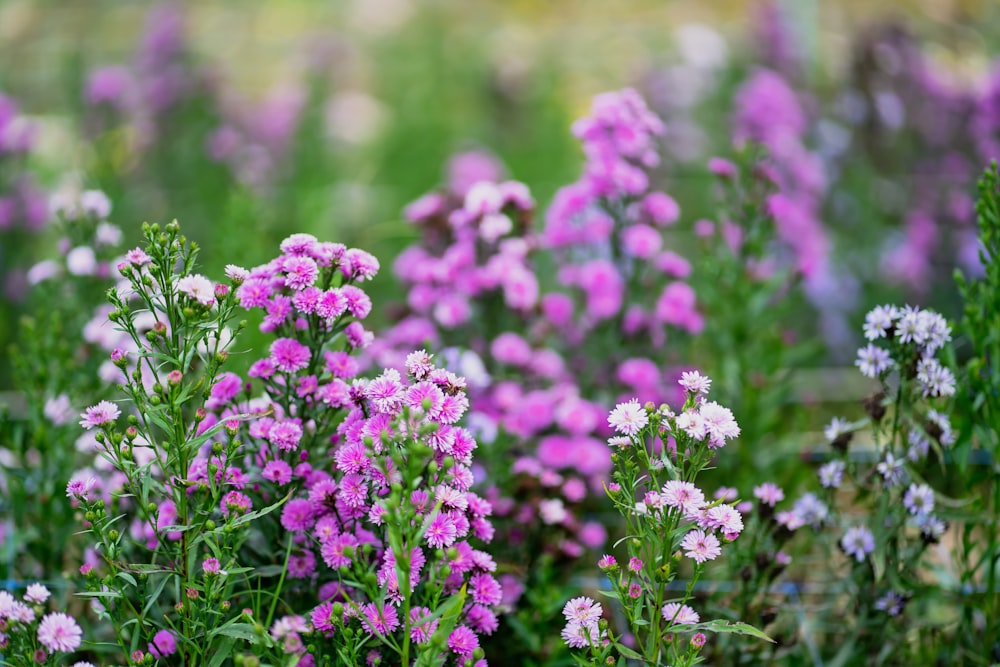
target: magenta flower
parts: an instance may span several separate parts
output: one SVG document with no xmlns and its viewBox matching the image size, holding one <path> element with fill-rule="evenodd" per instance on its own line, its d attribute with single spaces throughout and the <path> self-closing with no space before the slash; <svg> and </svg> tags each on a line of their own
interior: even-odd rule
<svg viewBox="0 0 1000 667">
<path fill-rule="evenodd" d="M 430 619 L 432 613 L 430 609 L 426 607 L 415 607 L 410 611 L 411 625 L 411 640 L 418 644 L 425 644 L 430 640 L 437 628 L 438 624 L 438 619 Z"/>
<path fill-rule="evenodd" d="M 455 653 L 461 656 L 467 656 L 472 654 L 479 646 L 479 641 L 477 635 L 467 625 L 460 625 L 449 635 L 448 642 L 448 647 Z"/>
<path fill-rule="evenodd" d="M 270 348 L 270 359 L 278 370 L 288 373 L 293 373 L 303 369 L 308 365 L 311 355 L 308 347 L 291 338 L 280 338 L 273 342 Z"/>
<path fill-rule="evenodd" d="M 174 636 L 169 630 L 163 629 L 156 633 L 152 642 L 149 647 L 149 651 L 155 658 L 161 658 L 169 656 L 173 654 L 177 651 L 176 641 Z"/>
<path fill-rule="evenodd" d="M 458 537 L 458 531 L 454 522 L 448 514 L 438 512 L 430 521 L 424 536 L 429 545 L 435 548 L 446 547 L 450 546 Z"/>
<path fill-rule="evenodd" d="M 385 635 L 395 631 L 399 626 L 398 614 L 396 608 L 391 605 L 385 605 L 381 609 L 374 603 L 368 603 L 362 607 L 363 621 L 370 631 L 377 634 Z"/>
</svg>

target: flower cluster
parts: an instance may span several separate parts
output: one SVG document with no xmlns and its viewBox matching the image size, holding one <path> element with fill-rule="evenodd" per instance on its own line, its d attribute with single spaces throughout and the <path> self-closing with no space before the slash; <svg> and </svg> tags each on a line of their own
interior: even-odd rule
<svg viewBox="0 0 1000 667">
<path fill-rule="evenodd" d="M 657 664 L 690 664 L 707 642 L 702 630 L 744 633 L 764 637 L 761 632 L 745 624 L 726 625 L 722 622 L 702 622 L 700 614 L 689 605 L 695 585 L 708 563 L 721 555 L 723 545 L 737 541 L 745 526 L 740 512 L 726 494 L 711 501 L 693 481 L 726 443 L 741 432 L 728 409 L 706 400 L 711 380 L 697 372 L 685 373 L 680 382 L 687 398 L 679 415 L 667 407 L 642 406 L 636 401 L 620 403 L 607 419 L 616 432 L 607 442 L 614 449 L 615 471 L 606 492 L 626 521 L 627 562 L 606 553 L 597 564 L 614 586 L 606 595 L 618 601 L 627 623 L 623 630 L 633 634 L 635 650 L 626 645 L 601 621 L 602 607 L 588 598 L 572 599 L 563 611 L 568 622 L 561 636 L 570 647 L 589 649 L 589 659 L 600 665 L 618 655 Z M 683 597 L 670 600 L 668 584 L 684 572 L 691 572 Z M 693 632 L 685 641 L 681 636 Z"/>
<path fill-rule="evenodd" d="M 49 589 L 44 585 L 36 583 L 28 585 L 22 600 L 18 600 L 6 591 L 0 591 L 0 643 L 4 650 L 5 663 L 21 667 L 32 665 L 61 665 L 61 655 L 76 652 L 82 645 L 82 629 L 74 618 L 63 612 L 44 613 L 46 602 L 52 597 Z M 80 661 L 73 664 L 72 667 L 93 667 L 92 663 Z"/>
</svg>

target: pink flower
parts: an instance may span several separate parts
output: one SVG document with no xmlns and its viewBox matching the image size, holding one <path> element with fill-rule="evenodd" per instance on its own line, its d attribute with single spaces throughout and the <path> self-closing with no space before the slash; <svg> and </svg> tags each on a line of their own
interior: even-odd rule
<svg viewBox="0 0 1000 667">
<path fill-rule="evenodd" d="M 640 406 L 638 400 L 633 399 L 628 402 L 619 404 L 613 409 L 608 418 L 608 424 L 619 433 L 630 436 L 633 436 L 640 432 L 648 423 L 648 416 L 644 408 Z"/>
<path fill-rule="evenodd" d="M 314 521 L 312 509 L 312 505 L 309 500 L 302 498 L 298 498 L 288 502 L 283 509 L 281 517 L 281 525 L 288 531 L 297 533 L 306 531 L 313 525 Z"/>
<path fill-rule="evenodd" d="M 215 287 L 211 280 L 201 275 L 196 274 L 182 277 L 177 282 L 177 291 L 204 306 L 212 306 L 215 302 L 215 295 L 214 291 Z"/>
<path fill-rule="evenodd" d="M 456 525 L 450 517 L 445 513 L 437 512 L 431 520 L 425 533 L 425 538 L 429 545 L 435 548 L 446 547 L 450 546 L 457 538 L 458 533 Z"/>
<path fill-rule="evenodd" d="M 299 256 L 286 257 L 283 265 L 283 269 L 286 275 L 285 280 L 286 285 L 291 289 L 296 291 L 304 289 L 314 284 L 318 276 L 318 268 L 316 262 L 309 257 Z"/>
<path fill-rule="evenodd" d="M 672 224 L 678 220 L 680 216 L 680 209 L 677 203 L 673 198 L 666 194 L 661 192 L 654 192 L 647 195 L 642 202 L 642 207 L 654 224 L 662 226 Z"/>
<path fill-rule="evenodd" d="M 713 535 L 700 530 L 691 530 L 682 540 L 680 546 L 685 551 L 685 555 L 700 564 L 708 560 L 713 560 L 721 554 L 721 547 L 718 539 Z"/>
<path fill-rule="evenodd" d="M 448 639 L 448 647 L 455 653 L 462 656 L 471 655 L 479 646 L 478 636 L 467 625 L 460 625 L 453 630 Z"/>
<path fill-rule="evenodd" d="M 650 259 L 659 251 L 662 244 L 662 237 L 654 228 L 640 224 L 635 224 L 625 229 L 622 234 L 622 247 L 625 253 L 633 257 L 644 259 Z"/>
<path fill-rule="evenodd" d="M 85 412 L 81 414 L 80 426 L 88 430 L 100 426 L 113 423 L 121 414 L 120 409 L 114 404 L 108 401 L 104 400 L 93 406 L 87 408 Z"/>
<path fill-rule="evenodd" d="M 37 633 L 39 643 L 52 652 L 71 652 L 77 649 L 82 643 L 82 630 L 73 618 L 63 613 L 56 612 L 45 615 L 39 625 Z"/>
<path fill-rule="evenodd" d="M 680 624 L 684 625 L 697 623 L 701 620 L 699 614 L 686 605 L 678 603 L 666 603 L 661 611 L 664 620 L 671 624 Z"/>
<path fill-rule="evenodd" d="M 307 367 L 311 356 L 309 348 L 295 340 L 290 338 L 280 338 L 273 342 L 270 348 L 270 359 L 278 370 L 288 373 L 294 373 Z"/>
</svg>

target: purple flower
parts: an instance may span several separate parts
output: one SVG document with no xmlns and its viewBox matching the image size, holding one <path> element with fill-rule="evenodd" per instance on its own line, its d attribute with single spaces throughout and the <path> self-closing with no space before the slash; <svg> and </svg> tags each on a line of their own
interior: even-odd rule
<svg viewBox="0 0 1000 667">
<path fill-rule="evenodd" d="M 914 515 L 928 515 L 933 511 L 935 503 L 933 490 L 927 485 L 923 484 L 919 485 L 911 484 L 905 494 L 903 502 L 908 511 Z"/>
<path fill-rule="evenodd" d="M 841 547 L 847 555 L 854 558 L 859 562 L 863 561 L 868 554 L 875 550 L 874 536 L 866 526 L 856 526 L 848 529 L 843 536 L 840 542 Z"/>
</svg>

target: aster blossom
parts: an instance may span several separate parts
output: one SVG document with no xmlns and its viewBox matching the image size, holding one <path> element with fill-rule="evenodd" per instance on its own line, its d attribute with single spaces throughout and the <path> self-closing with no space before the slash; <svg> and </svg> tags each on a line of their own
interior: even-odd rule
<svg viewBox="0 0 1000 667">
<path fill-rule="evenodd" d="M 608 424 L 619 433 L 629 436 L 634 436 L 640 432 L 648 423 L 648 416 L 645 410 L 639 403 L 637 399 L 633 399 L 627 402 L 618 404 L 611 413 L 608 418 Z"/>
</svg>

